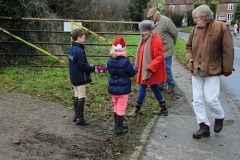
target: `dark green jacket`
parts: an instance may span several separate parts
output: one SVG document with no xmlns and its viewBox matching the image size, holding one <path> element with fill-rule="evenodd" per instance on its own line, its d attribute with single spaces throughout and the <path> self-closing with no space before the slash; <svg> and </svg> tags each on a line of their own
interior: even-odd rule
<svg viewBox="0 0 240 160">
<path fill-rule="evenodd" d="M 161 15 L 158 16 L 158 22 L 154 25 L 156 25 L 155 29 L 158 34 L 162 40 L 163 41 L 164 49 L 164 55 L 165 57 L 172 56 L 174 53 L 174 45 L 176 44 L 178 33 L 177 29 L 175 25 L 170 18 L 167 17 L 162 15 Z"/>
</svg>

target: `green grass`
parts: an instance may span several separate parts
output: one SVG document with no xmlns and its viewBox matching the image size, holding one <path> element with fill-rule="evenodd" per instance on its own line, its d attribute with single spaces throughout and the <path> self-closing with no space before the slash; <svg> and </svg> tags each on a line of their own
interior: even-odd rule
<svg viewBox="0 0 240 160">
<path fill-rule="evenodd" d="M 190 33 L 190 31 L 194 28 L 192 26 L 188 26 L 190 27 L 183 28 L 179 31 L 183 32 Z"/>
<path fill-rule="evenodd" d="M 124 37 L 127 44 L 133 44 L 138 45 L 140 38 L 140 32 L 139 35 L 126 36 Z M 128 56 L 134 56 L 135 58 L 137 47 L 138 46 L 127 46 L 127 50 L 126 50 L 128 54 Z"/>
<path fill-rule="evenodd" d="M 181 63 L 184 65 L 187 65 L 187 62 L 185 52 L 186 48 L 186 44 L 185 40 L 180 37 L 178 37 L 177 42 L 174 48 L 175 50 L 175 55 L 180 62 Z"/>
</svg>

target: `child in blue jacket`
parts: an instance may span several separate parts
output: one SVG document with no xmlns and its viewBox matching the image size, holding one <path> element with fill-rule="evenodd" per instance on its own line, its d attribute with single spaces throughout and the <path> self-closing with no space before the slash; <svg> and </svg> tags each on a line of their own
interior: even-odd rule
<svg viewBox="0 0 240 160">
<path fill-rule="evenodd" d="M 86 84 L 92 82 L 92 79 L 90 73 L 93 72 L 98 72 L 94 65 L 92 66 L 88 64 L 87 58 L 85 52 L 83 43 L 85 40 L 85 36 L 86 32 L 79 28 L 75 28 L 77 29 L 72 30 L 71 35 L 73 41 L 72 42 L 72 47 L 70 48 L 69 55 L 69 63 L 70 79 L 74 87 L 74 107 L 75 115 L 73 121 L 74 123 L 75 121 L 77 125 L 80 125 L 85 126 L 89 124 L 84 118 L 84 113 L 83 115 L 84 110 L 84 106 L 86 94 Z"/>
<path fill-rule="evenodd" d="M 128 96 L 131 91 L 131 82 L 130 77 L 131 77 L 135 76 L 137 72 L 137 68 L 132 65 L 127 57 L 127 55 L 125 51 L 126 47 L 126 44 L 124 39 L 120 37 L 117 37 L 113 43 L 113 48 L 110 52 L 111 57 L 109 59 L 107 63 L 107 68 L 110 75 L 108 89 L 108 94 L 109 92 L 112 96 L 112 100 L 114 107 L 114 111 L 115 131 L 116 135 L 120 135 L 128 132 L 128 128 L 127 126 L 123 126 L 123 121 L 128 101 Z"/>
</svg>

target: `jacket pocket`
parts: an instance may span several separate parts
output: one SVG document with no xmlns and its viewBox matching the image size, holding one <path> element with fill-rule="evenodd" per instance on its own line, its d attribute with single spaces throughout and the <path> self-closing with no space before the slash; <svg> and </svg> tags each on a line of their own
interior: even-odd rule
<svg viewBox="0 0 240 160">
<path fill-rule="evenodd" d="M 208 65 L 208 74 L 213 76 L 216 75 L 221 75 L 222 71 L 222 69 L 221 65 L 222 65 L 220 61 L 217 61 L 213 62 L 209 62 Z"/>
<path fill-rule="evenodd" d="M 216 34 L 218 35 L 210 35 L 211 37 L 210 54 L 211 53 L 209 56 L 209 60 L 217 60 L 222 57 L 222 50 L 221 39 L 220 35 Z"/>
<path fill-rule="evenodd" d="M 88 82 L 86 81 L 92 80 L 90 73 L 84 72 L 83 74 L 84 82 Z"/>
</svg>

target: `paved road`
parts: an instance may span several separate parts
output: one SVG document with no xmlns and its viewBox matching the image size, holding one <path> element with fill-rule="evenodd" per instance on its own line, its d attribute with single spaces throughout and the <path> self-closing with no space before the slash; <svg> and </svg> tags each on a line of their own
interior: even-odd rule
<svg viewBox="0 0 240 160">
<path fill-rule="evenodd" d="M 224 129 L 218 134 L 213 132 L 213 127 L 211 126 L 211 136 L 208 138 L 204 138 L 197 140 L 192 138 L 192 134 L 199 128 L 194 114 L 188 114 L 189 112 L 179 114 L 175 114 L 172 110 L 168 117 L 161 117 L 155 116 L 143 132 L 141 141 L 142 145 L 136 147 L 136 151 L 132 155 L 130 159 L 133 160 L 204 160 L 202 159 L 211 160 L 239 160 L 240 154 L 240 117 L 239 110 L 228 94 L 221 92 L 220 96 L 220 100 L 223 106 L 225 113 Z M 173 64 L 173 71 L 176 82 L 176 90 L 185 96 L 179 100 L 180 106 L 181 107 L 187 110 L 192 110 L 191 103 L 192 98 L 191 87 L 191 76 L 184 66 L 181 65 L 174 57 Z M 211 125 L 215 122 L 211 117 L 208 109 L 207 111 Z"/>
<path fill-rule="evenodd" d="M 240 110 L 240 89 L 239 85 L 240 75 L 240 35 L 236 35 L 238 36 L 234 36 L 234 64 L 235 72 L 230 76 L 226 78 L 227 77 L 222 76 L 221 79 L 222 84 L 222 88 L 225 92 L 226 93 L 230 95 L 228 96 L 231 96 L 233 100 Z"/>
</svg>

